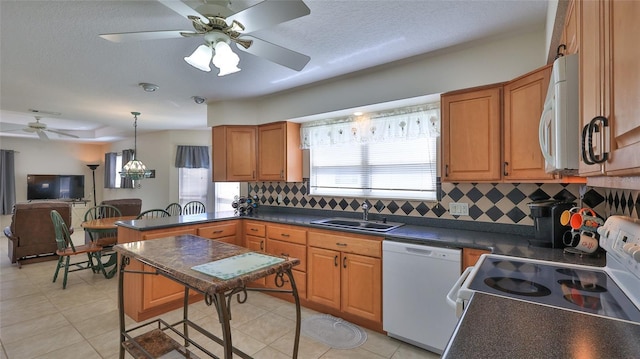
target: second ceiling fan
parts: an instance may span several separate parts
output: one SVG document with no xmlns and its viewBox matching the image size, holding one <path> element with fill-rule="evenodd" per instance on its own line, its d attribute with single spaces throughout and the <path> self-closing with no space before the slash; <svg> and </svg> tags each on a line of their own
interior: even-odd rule
<svg viewBox="0 0 640 359">
<path fill-rule="evenodd" d="M 297 71 L 302 70 L 310 60 L 308 56 L 247 34 L 310 14 L 310 10 L 302 0 L 290 0 L 284 1 L 278 0 L 264 1 L 229 16 L 224 12 L 230 12 L 225 6 L 204 5 L 196 10 L 180 1 L 170 0 L 157 0 L 162 4 L 191 21 L 195 31 L 184 31 L 178 30 L 135 32 L 103 34 L 99 36 L 113 42 L 118 42 L 186 37 L 203 36 L 205 42 L 195 50 L 192 55 L 184 58 L 187 63 L 203 71 L 210 71 L 209 63 L 213 63 L 220 71 L 218 76 L 223 76 L 240 70 L 237 66 L 240 58 L 235 54 L 229 45 L 233 43 L 238 44 L 237 48 L 256 56 L 264 58 L 273 62 Z"/>
</svg>

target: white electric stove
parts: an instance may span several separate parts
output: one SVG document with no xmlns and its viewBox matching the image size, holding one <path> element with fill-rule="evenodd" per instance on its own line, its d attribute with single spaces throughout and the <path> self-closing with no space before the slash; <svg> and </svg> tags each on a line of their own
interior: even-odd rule
<svg viewBox="0 0 640 359">
<path fill-rule="evenodd" d="M 449 293 L 447 298 L 450 304 L 456 307 L 459 317 L 474 293 L 479 292 L 603 317 L 635 323 L 640 323 L 640 238 L 640 221 L 628 217 L 612 216 L 597 230 L 600 235 L 600 246 L 606 250 L 606 266 L 602 267 L 568 264 L 500 255 L 483 254 L 475 266 L 468 268 Z"/>
</svg>

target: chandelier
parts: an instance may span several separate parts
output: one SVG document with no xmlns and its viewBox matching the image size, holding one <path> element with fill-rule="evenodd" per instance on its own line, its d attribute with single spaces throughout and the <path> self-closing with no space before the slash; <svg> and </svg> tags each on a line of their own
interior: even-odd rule
<svg viewBox="0 0 640 359">
<path fill-rule="evenodd" d="M 133 180 L 139 180 L 145 178 L 149 178 L 151 175 L 151 171 L 149 171 L 142 161 L 136 159 L 137 151 L 137 116 L 141 114 L 138 112 L 131 112 L 132 115 L 134 115 L 134 152 L 131 160 L 124 165 L 120 174 L 122 178 L 127 178 Z"/>
</svg>

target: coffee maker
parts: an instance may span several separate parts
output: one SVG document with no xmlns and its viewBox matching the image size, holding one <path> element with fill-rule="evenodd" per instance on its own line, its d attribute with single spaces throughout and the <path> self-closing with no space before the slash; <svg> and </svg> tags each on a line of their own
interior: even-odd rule
<svg viewBox="0 0 640 359">
<path fill-rule="evenodd" d="M 565 226 L 560 223 L 560 217 L 564 211 L 576 206 L 574 202 L 561 201 L 555 200 L 544 200 L 542 201 L 536 201 L 528 203 L 534 223 L 535 239 L 530 239 L 529 242 L 531 246 L 558 248 L 564 248 L 563 240 L 563 236 L 566 231 L 571 229 Z"/>
</svg>

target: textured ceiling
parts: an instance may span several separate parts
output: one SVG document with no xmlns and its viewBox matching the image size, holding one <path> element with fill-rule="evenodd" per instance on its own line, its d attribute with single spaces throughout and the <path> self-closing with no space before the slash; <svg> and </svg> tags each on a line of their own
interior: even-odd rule
<svg viewBox="0 0 640 359">
<path fill-rule="evenodd" d="M 52 128 L 70 130 L 88 140 L 112 140 L 131 135 L 133 120 L 130 111 L 140 111 L 139 127 L 141 131 L 206 127 L 206 104 L 198 105 L 190 97 L 199 95 L 209 102 L 260 96 L 289 89 L 452 46 L 468 43 L 543 24 L 546 18 L 547 0 L 518 1 L 434 0 L 392 1 L 362 0 L 356 1 L 305 0 L 312 14 L 251 34 L 260 38 L 310 56 L 311 60 L 302 71 L 297 72 L 238 50 L 241 72 L 218 78 L 215 72 L 206 73 L 191 67 L 183 61 L 202 42 L 201 37 L 113 43 L 97 36 L 106 33 L 163 30 L 193 30 L 190 22 L 157 1 L 12 1 L 0 0 L 0 127 L 1 135 L 29 135 L 18 129 L 35 120 L 28 109 L 58 112 L 59 116 L 44 115 L 42 121 Z M 237 12 L 260 1 L 250 0 L 233 0 L 230 6 L 232 12 Z M 137 84 L 142 82 L 155 83 L 161 87 L 156 93 L 145 93 Z M 189 5 L 196 6 L 202 2 L 190 1 Z"/>
</svg>

